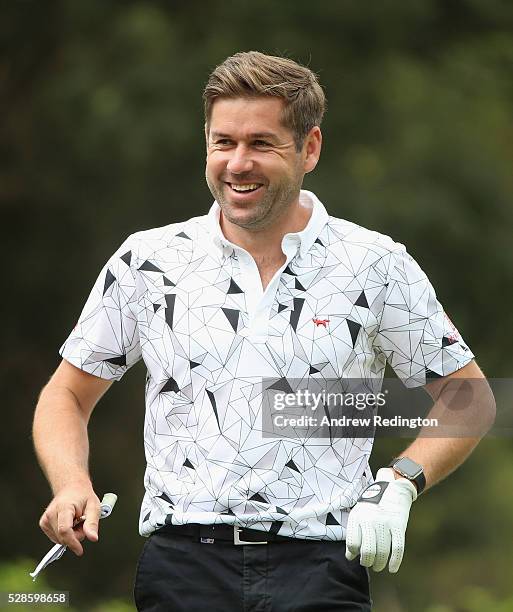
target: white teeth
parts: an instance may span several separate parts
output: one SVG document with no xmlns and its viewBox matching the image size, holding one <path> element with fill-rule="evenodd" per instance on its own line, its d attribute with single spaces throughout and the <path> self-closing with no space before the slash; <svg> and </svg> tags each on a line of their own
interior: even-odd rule
<svg viewBox="0 0 513 612">
<path fill-rule="evenodd" d="M 231 186 L 235 191 L 239 191 L 241 192 L 254 190 L 258 188 L 260 186 L 257 184 L 241 185 L 237 185 L 232 183 Z"/>
</svg>

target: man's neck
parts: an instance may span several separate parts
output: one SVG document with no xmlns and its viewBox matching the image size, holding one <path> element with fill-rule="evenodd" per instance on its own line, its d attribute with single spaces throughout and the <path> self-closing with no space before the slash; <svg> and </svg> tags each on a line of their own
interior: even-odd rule
<svg viewBox="0 0 513 612">
<path fill-rule="evenodd" d="M 312 214 L 312 207 L 303 205 L 298 201 L 289 208 L 286 213 L 272 223 L 265 227 L 257 229 L 251 229 L 243 228 L 227 221 L 221 211 L 220 218 L 220 224 L 224 235 L 228 240 L 244 249 L 253 256 L 256 262 L 278 260 L 282 259 L 282 241 L 284 236 L 289 233 L 296 233 L 302 231 L 307 225 Z"/>
</svg>

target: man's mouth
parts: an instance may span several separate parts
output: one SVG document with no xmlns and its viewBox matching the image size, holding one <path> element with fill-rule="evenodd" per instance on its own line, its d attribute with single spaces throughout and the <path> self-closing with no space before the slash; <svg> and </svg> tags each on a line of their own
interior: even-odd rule
<svg viewBox="0 0 513 612">
<path fill-rule="evenodd" d="M 234 192 L 239 193 L 250 193 L 255 191 L 261 187 L 262 185 L 258 183 L 244 184 L 231 183 L 227 183 Z"/>
</svg>

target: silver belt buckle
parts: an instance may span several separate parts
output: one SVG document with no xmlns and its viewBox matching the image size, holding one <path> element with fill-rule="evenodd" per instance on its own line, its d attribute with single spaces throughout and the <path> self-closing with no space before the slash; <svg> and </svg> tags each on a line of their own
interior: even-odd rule
<svg viewBox="0 0 513 612">
<path fill-rule="evenodd" d="M 267 541 L 258 542 L 254 541 L 245 541 L 240 539 L 239 534 L 242 528 L 238 526 L 234 525 L 234 545 L 257 545 L 264 544 L 264 545 L 268 543 Z"/>
</svg>

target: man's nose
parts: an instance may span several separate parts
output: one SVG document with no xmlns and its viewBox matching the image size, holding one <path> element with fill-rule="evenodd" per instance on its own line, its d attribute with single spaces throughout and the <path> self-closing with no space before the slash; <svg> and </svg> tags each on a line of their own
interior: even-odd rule
<svg viewBox="0 0 513 612">
<path fill-rule="evenodd" d="M 231 151 L 230 159 L 227 164 L 227 170 L 235 174 L 240 174 L 251 171 L 253 167 L 253 162 L 251 158 L 251 153 L 245 145 L 240 144 Z"/>
</svg>

